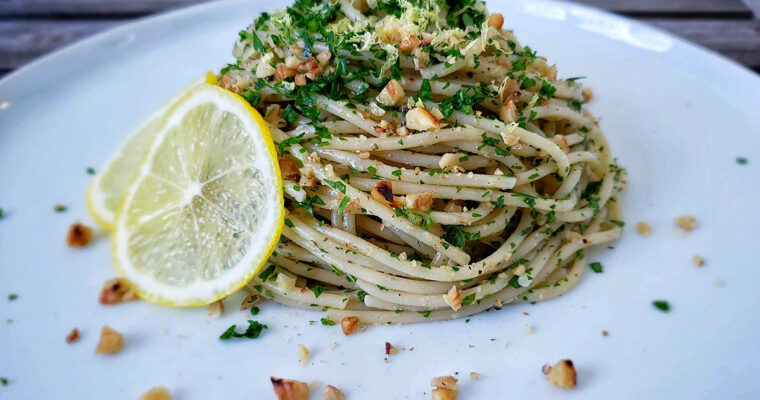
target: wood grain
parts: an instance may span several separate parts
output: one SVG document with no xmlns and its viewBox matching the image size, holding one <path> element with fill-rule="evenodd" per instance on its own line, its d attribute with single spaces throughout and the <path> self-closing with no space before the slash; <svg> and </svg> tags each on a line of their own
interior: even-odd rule
<svg viewBox="0 0 760 400">
<path fill-rule="evenodd" d="M 575 2 L 589 5 L 622 14 L 641 17 L 645 16 L 654 17 L 660 16 L 685 18 L 690 17 L 707 17 L 714 18 L 721 17 L 744 18 L 751 18 L 753 14 L 750 8 L 745 5 L 741 0 L 574 0 Z"/>
<path fill-rule="evenodd" d="M 7 18 L 74 17 L 88 17 L 139 16 L 204 2 L 209 0 L 0 0 L 0 18 Z"/>
</svg>

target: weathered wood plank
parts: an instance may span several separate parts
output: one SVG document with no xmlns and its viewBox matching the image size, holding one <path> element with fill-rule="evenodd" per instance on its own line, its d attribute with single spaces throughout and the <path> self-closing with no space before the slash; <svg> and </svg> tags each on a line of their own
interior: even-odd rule
<svg viewBox="0 0 760 400">
<path fill-rule="evenodd" d="M 26 18 L 35 17 L 83 17 L 106 16 L 132 16 L 143 15 L 175 8 L 204 2 L 210 0 L 0 0 L 0 17 L 22 17 Z"/>
<path fill-rule="evenodd" d="M 760 21 L 756 20 L 693 20 L 671 19 L 644 19 L 644 21 L 661 28 L 700 45 L 718 52 L 750 68 L 760 67 Z"/>
<path fill-rule="evenodd" d="M 84 21 L 41 21 L 18 20 L 14 21 L 0 21 L 0 69 L 14 69 L 52 50 L 119 24 L 124 21 L 112 20 Z"/>
<path fill-rule="evenodd" d="M 752 10 L 740 0 L 572 0 L 572 1 L 601 8 L 609 11 L 627 15 L 643 17 L 692 17 L 696 16 L 700 17 L 721 18 L 719 17 L 752 18 Z"/>
<path fill-rule="evenodd" d="M 52 50 L 126 21 L 120 20 L 28 20 L 0 21 L 0 69 L 13 69 Z M 752 68 L 760 67 L 760 20 L 722 20 L 702 19 L 692 20 L 651 18 L 644 21 L 659 27 L 732 58 L 739 62 Z"/>
<path fill-rule="evenodd" d="M 200 3 L 209 0 L 0 0 L 0 17 L 85 16 L 124 15 L 141 15 L 183 6 Z M 740 0 L 572 0 L 622 14 L 640 16 L 688 16 L 733 17 L 750 18 L 752 14 L 751 10 Z"/>
</svg>

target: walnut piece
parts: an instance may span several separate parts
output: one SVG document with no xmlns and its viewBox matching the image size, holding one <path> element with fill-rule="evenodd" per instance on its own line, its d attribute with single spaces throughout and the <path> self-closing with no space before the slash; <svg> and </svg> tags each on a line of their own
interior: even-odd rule
<svg viewBox="0 0 760 400">
<path fill-rule="evenodd" d="M 302 344 L 298 345 L 299 352 L 298 350 L 299 358 L 298 356 L 299 362 L 300 366 L 305 366 L 308 362 L 310 358 L 310 353 L 308 349 Z"/>
<path fill-rule="evenodd" d="M 70 226 L 67 236 L 66 242 L 69 247 L 80 248 L 85 247 L 90 244 L 92 237 L 93 232 L 91 228 L 81 224 L 75 223 Z"/>
<path fill-rule="evenodd" d="M 140 400 L 171 400 L 171 396 L 167 388 L 163 387 L 154 387 L 140 397 Z"/>
<path fill-rule="evenodd" d="M 458 394 L 458 380 L 452 376 L 444 376 L 442 377 L 436 377 L 431 380 L 431 385 L 435 388 L 432 392 L 432 400 L 455 400 Z"/>
<path fill-rule="evenodd" d="M 432 193 L 427 192 L 418 193 L 408 194 L 406 197 L 406 206 L 411 209 L 423 211 L 429 210 L 432 206 L 433 202 L 433 197 Z"/>
<path fill-rule="evenodd" d="M 559 388 L 568 390 L 576 388 L 577 377 L 575 368 L 572 361 L 568 359 L 562 359 L 547 371 L 546 375 L 547 379 L 550 383 Z"/>
<path fill-rule="evenodd" d="M 127 286 L 121 278 L 114 278 L 104 283 L 99 296 L 99 302 L 103 305 L 114 305 L 120 303 L 137 300 L 137 294 Z"/>
<path fill-rule="evenodd" d="M 392 79 L 383 89 L 378 95 L 375 99 L 381 104 L 387 106 L 395 106 L 399 105 L 405 96 L 405 92 L 403 88 L 400 83 L 396 79 Z"/>
<path fill-rule="evenodd" d="M 411 52 L 423 42 L 416 36 L 410 36 L 407 38 L 402 40 L 399 44 L 399 48 L 402 52 L 409 53 Z"/>
<path fill-rule="evenodd" d="M 652 231 L 651 226 L 646 222 L 637 222 L 636 227 L 637 233 L 642 236 L 647 236 L 651 235 Z"/>
<path fill-rule="evenodd" d="M 341 321 L 341 328 L 344 334 L 344 335 L 348 336 L 356 333 L 359 327 L 359 318 L 355 316 L 350 316 L 348 317 L 344 317 Z"/>
<path fill-rule="evenodd" d="M 345 400 L 345 397 L 342 391 L 338 389 L 331 385 L 327 385 L 323 391 L 323 400 Z"/>
<path fill-rule="evenodd" d="M 502 28 L 504 22 L 504 18 L 502 14 L 498 13 L 497 13 L 489 15 L 488 24 L 492 27 L 497 30 Z"/>
<path fill-rule="evenodd" d="M 101 337 L 99 342 L 96 348 L 96 353 L 103 354 L 114 354 L 119 352 L 123 349 L 124 345 L 124 340 L 122 335 L 118 332 L 107 326 L 103 326 L 101 333 Z"/>
<path fill-rule="evenodd" d="M 406 112 L 406 126 L 407 128 L 419 131 L 430 131 L 440 129 L 440 123 L 427 109 L 416 107 Z"/>
<path fill-rule="evenodd" d="M 309 386 L 305 383 L 300 381 L 285 379 L 274 377 L 270 377 L 274 392 L 277 396 L 278 400 L 308 400 L 309 396 Z"/>
<path fill-rule="evenodd" d="M 462 308 L 462 303 L 461 305 L 462 300 L 461 296 L 456 287 L 457 286 L 453 286 L 443 297 L 446 304 L 450 306 L 453 311 L 457 311 Z"/>
<path fill-rule="evenodd" d="M 220 300 L 208 305 L 209 306 L 207 312 L 208 316 L 212 317 L 213 318 L 217 318 L 221 316 L 224 312 L 225 310 L 223 302 Z"/>
<path fill-rule="evenodd" d="M 66 336 L 66 343 L 71 344 L 75 343 L 76 342 L 80 339 L 80 334 L 77 328 L 73 328 L 70 333 Z"/>
<path fill-rule="evenodd" d="M 398 353 L 398 350 L 389 342 L 385 342 L 385 354 L 388 355 L 393 355 Z"/>
<path fill-rule="evenodd" d="M 694 217 L 690 216 L 680 216 L 676 218 L 675 222 L 677 226 L 686 231 L 691 231 L 696 228 L 696 220 Z"/>
</svg>

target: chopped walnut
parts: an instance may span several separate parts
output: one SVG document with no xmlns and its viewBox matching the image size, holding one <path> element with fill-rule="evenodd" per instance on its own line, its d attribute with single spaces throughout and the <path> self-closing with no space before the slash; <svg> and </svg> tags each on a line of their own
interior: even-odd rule
<svg viewBox="0 0 760 400">
<path fill-rule="evenodd" d="M 322 65 L 323 65 L 327 64 L 330 60 L 332 56 L 331 52 L 329 49 L 325 49 L 325 50 L 318 54 L 316 58 L 318 62 Z"/>
<path fill-rule="evenodd" d="M 309 387 L 306 383 L 300 381 L 285 379 L 274 377 L 270 377 L 273 389 L 279 400 L 308 400 L 310 392 Z"/>
<path fill-rule="evenodd" d="M 304 74 L 297 74 L 295 77 L 294 82 L 296 85 L 297 86 L 305 86 L 307 83 L 306 78 Z"/>
<path fill-rule="evenodd" d="M 462 299 L 460 294 L 457 290 L 456 286 L 452 286 L 452 287 L 443 297 L 446 304 L 450 306 L 452 310 L 457 311 L 462 308 Z"/>
<path fill-rule="evenodd" d="M 116 278 L 105 282 L 100 292 L 99 299 L 100 304 L 105 305 L 112 305 L 120 303 L 132 301 L 137 299 L 136 293 L 127 286 L 121 278 Z"/>
<path fill-rule="evenodd" d="M 583 97 L 585 102 L 588 102 L 592 100 L 593 96 L 593 91 L 591 88 L 587 87 L 585 88 L 583 88 L 582 91 Z"/>
<path fill-rule="evenodd" d="M 114 330 L 107 326 L 103 326 L 101 333 L 101 337 L 99 342 L 96 348 L 96 353 L 105 354 L 114 354 L 119 352 L 123 349 L 124 345 L 124 340 L 122 335 L 118 332 Z"/>
<path fill-rule="evenodd" d="M 699 267 L 703 266 L 705 262 L 703 258 L 701 256 L 697 255 L 696 255 L 692 258 L 692 262 L 695 266 Z"/>
<path fill-rule="evenodd" d="M 66 336 L 66 343 L 71 344 L 75 343 L 76 342 L 80 339 L 80 334 L 78 329 L 77 328 L 73 328 L 70 333 Z"/>
<path fill-rule="evenodd" d="M 406 127 L 413 130 L 422 131 L 436 130 L 440 128 L 440 124 L 436 118 L 427 110 L 419 107 L 414 107 L 406 113 Z"/>
<path fill-rule="evenodd" d="M 140 397 L 140 400 L 171 400 L 171 396 L 168 390 L 164 387 L 156 387 L 151 389 Z"/>
<path fill-rule="evenodd" d="M 255 74 L 256 78 L 260 79 L 264 79 L 276 74 L 276 69 L 269 64 L 265 62 L 259 62 L 256 67 Z"/>
<path fill-rule="evenodd" d="M 446 153 L 441 156 L 438 164 L 441 169 L 446 170 L 451 170 L 455 172 L 461 169 L 460 162 L 459 160 L 461 156 L 456 153 Z"/>
<path fill-rule="evenodd" d="M 217 318 L 221 316 L 224 312 L 225 310 L 223 302 L 220 300 L 208 305 L 209 306 L 207 312 L 208 316 L 212 317 L 213 318 Z"/>
<path fill-rule="evenodd" d="M 276 67 L 275 72 L 275 79 L 277 82 L 281 82 L 286 79 L 294 76 L 297 74 L 297 70 L 294 68 L 288 67 L 285 63 L 281 63 Z"/>
<path fill-rule="evenodd" d="M 306 167 L 306 166 L 299 169 L 299 171 L 301 176 L 299 180 L 299 185 L 303 187 L 313 187 L 316 183 L 316 182 L 313 170 L 311 167 Z"/>
<path fill-rule="evenodd" d="M 455 400 L 458 394 L 458 380 L 452 376 L 444 376 L 442 377 L 436 377 L 431 380 L 431 386 L 435 387 L 432 393 L 432 400 Z"/>
<path fill-rule="evenodd" d="M 392 207 L 399 207 L 404 205 L 405 201 L 403 197 L 393 195 L 392 185 L 392 181 L 377 181 L 373 186 L 370 193 L 372 198 L 378 201 L 391 206 Z"/>
<path fill-rule="evenodd" d="M 651 226 L 646 222 L 641 221 L 643 222 L 638 222 L 636 226 L 637 233 L 642 236 L 649 236 L 652 232 Z"/>
<path fill-rule="evenodd" d="M 564 135 L 558 135 L 560 134 L 553 136 L 552 141 L 560 147 L 564 153 L 568 153 L 570 152 L 570 148 Z"/>
<path fill-rule="evenodd" d="M 305 366 L 308 362 L 310 358 L 310 353 L 308 349 L 302 344 L 298 344 L 299 363 L 301 366 Z"/>
<path fill-rule="evenodd" d="M 392 79 L 383 89 L 378 95 L 376 99 L 379 103 L 388 106 L 394 106 L 399 105 L 405 96 L 405 92 L 403 88 L 400 83 L 396 79 Z"/>
<path fill-rule="evenodd" d="M 514 122 L 516 122 L 517 118 L 517 113 L 516 106 L 513 100 L 509 100 L 506 104 L 501 107 L 499 111 L 499 116 L 502 121 L 507 124 Z"/>
<path fill-rule="evenodd" d="M 338 389 L 331 385 L 327 385 L 323 391 L 323 400 L 345 400 L 345 397 L 342 391 Z"/>
<path fill-rule="evenodd" d="M 393 355 L 398 353 L 398 351 L 391 343 L 387 342 L 385 342 L 385 354 L 388 355 Z"/>
<path fill-rule="evenodd" d="M 351 316 L 345 317 L 341 320 L 341 328 L 343 332 L 346 336 L 356 333 L 359 327 L 359 318 L 355 316 Z"/>
<path fill-rule="evenodd" d="M 696 228 L 696 220 L 694 217 L 690 216 L 680 216 L 676 218 L 675 222 L 677 226 L 686 231 L 691 231 Z"/>
<path fill-rule="evenodd" d="M 433 202 L 433 197 L 432 193 L 428 192 L 418 193 L 408 194 L 406 197 L 406 206 L 411 209 L 423 211 L 429 210 L 432 206 Z"/>
<path fill-rule="evenodd" d="M 574 389 L 576 386 L 577 377 L 575 368 L 572 361 L 568 359 L 563 359 L 546 371 L 547 380 L 555 386 L 564 389 Z"/>
<path fill-rule="evenodd" d="M 422 43 L 418 37 L 414 36 L 410 36 L 407 38 L 402 40 L 399 44 L 399 50 L 406 53 L 410 53 Z"/>
<path fill-rule="evenodd" d="M 87 246 L 91 242 L 93 230 L 92 229 L 84 225 L 77 223 L 71 225 L 68 232 L 66 241 L 69 247 L 82 248 Z"/>
<path fill-rule="evenodd" d="M 298 181 L 299 177 L 299 169 L 296 163 L 290 159 L 284 157 L 280 157 L 278 162 L 282 176 L 294 182 Z"/>
<path fill-rule="evenodd" d="M 502 14 L 498 13 L 497 13 L 489 15 L 488 24 L 493 28 L 498 30 L 502 28 L 504 22 L 504 18 Z"/>
</svg>

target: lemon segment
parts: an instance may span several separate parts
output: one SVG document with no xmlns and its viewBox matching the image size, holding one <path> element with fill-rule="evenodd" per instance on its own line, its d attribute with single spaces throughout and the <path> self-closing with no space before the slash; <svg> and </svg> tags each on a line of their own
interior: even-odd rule
<svg viewBox="0 0 760 400">
<path fill-rule="evenodd" d="M 284 220 L 282 185 L 275 150 L 267 127 L 261 116 L 236 94 L 213 85 L 202 83 L 192 88 L 164 113 L 164 120 L 116 215 L 115 233 L 112 237 L 114 262 L 118 271 L 143 299 L 171 306 L 195 306 L 209 304 L 232 293 L 246 284 L 266 261 L 278 241 Z"/>
<path fill-rule="evenodd" d="M 94 177 L 87 191 L 87 207 L 90 213 L 99 225 L 108 230 L 113 230 L 116 211 L 120 205 L 128 188 L 145 156 L 145 154 L 163 123 L 167 112 L 176 102 L 192 88 L 201 83 L 207 83 L 212 84 L 216 82 L 216 76 L 208 71 L 204 76 L 198 79 L 154 113 L 140 126 L 111 158 L 108 162 Z"/>
</svg>

